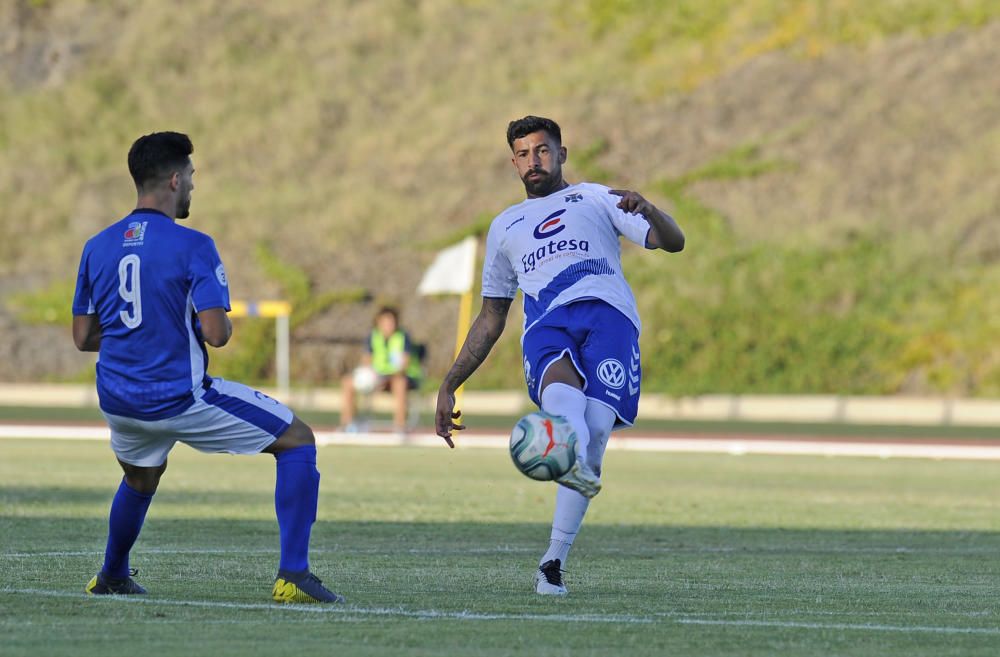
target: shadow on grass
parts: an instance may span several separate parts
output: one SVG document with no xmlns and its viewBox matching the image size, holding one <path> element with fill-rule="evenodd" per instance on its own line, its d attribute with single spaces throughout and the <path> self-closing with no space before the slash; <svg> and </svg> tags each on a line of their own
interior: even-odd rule
<svg viewBox="0 0 1000 657">
<path fill-rule="evenodd" d="M 676 555 L 716 555 L 723 558 L 745 555 L 856 556 L 882 558 L 921 556 L 988 559 L 980 567 L 1000 572 L 1000 532 L 980 531 L 885 530 L 683 526 L 612 525 L 584 525 L 576 544 L 576 552 L 626 559 Z M 313 527 L 312 546 L 317 551 L 336 551 L 348 557 L 353 550 L 361 554 L 474 554 L 536 552 L 548 545 L 549 525 L 540 523 L 455 522 L 319 521 Z M 159 518 L 150 513 L 135 551 L 171 549 L 276 550 L 278 531 L 276 520 Z M 107 524 L 106 518 L 28 517 L 0 514 L 0 550 L 26 552 L 81 549 L 103 545 Z M 0 500 L 10 500 L 10 489 L 0 489 Z M 109 500 L 111 495 L 102 492 L 98 499 Z M 229 508 L 214 495 L 220 509 Z"/>
<path fill-rule="evenodd" d="M 119 484 L 118 479 L 112 478 L 104 487 L 56 486 L 0 486 L 0 510 L 4 507 L 15 508 L 22 506 L 35 506 L 49 504 L 93 505 L 91 509 L 109 507 Z M 196 504 L 221 509 L 258 508 L 262 505 L 271 505 L 274 493 L 259 490 L 247 491 L 225 491 L 211 490 L 201 491 L 181 490 L 165 485 L 156 493 L 155 508 L 165 508 Z"/>
</svg>

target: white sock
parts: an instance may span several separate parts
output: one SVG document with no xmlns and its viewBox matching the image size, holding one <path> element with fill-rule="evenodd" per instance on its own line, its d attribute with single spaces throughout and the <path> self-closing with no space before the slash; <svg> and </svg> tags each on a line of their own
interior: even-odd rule
<svg viewBox="0 0 1000 657">
<path fill-rule="evenodd" d="M 596 474 L 600 475 L 605 450 L 617 417 L 616 413 L 607 406 L 588 399 L 585 414 L 586 421 L 590 434 L 590 438 L 586 455 L 586 463 Z"/>
<path fill-rule="evenodd" d="M 549 548 L 541 559 L 540 564 L 553 559 L 559 559 L 564 567 L 571 547 L 579 530 L 589 505 L 590 500 L 574 490 L 558 485 Z"/>
<path fill-rule="evenodd" d="M 560 485 L 557 489 L 556 501 L 549 547 L 541 559 L 539 565 L 553 559 L 559 559 L 564 569 L 571 548 L 589 507 L 590 500 L 577 492 Z M 588 400 L 586 404 L 585 418 L 590 438 L 586 452 L 586 459 L 589 466 L 599 475 L 605 449 L 617 415 L 608 406 Z"/>
<path fill-rule="evenodd" d="M 549 383 L 543 390 L 541 396 L 542 408 L 545 412 L 566 417 L 577 436 L 577 459 L 585 459 L 590 439 L 590 434 L 585 415 L 587 407 L 587 399 L 581 390 L 566 383 Z"/>
</svg>

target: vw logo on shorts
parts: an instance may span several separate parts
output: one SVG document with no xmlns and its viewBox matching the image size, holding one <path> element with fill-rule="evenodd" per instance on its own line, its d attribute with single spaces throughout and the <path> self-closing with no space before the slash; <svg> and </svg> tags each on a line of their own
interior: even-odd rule
<svg viewBox="0 0 1000 657">
<path fill-rule="evenodd" d="M 622 363 L 615 359 L 609 358 L 602 361 L 597 368 L 597 373 L 599 380 L 610 388 L 619 389 L 625 385 L 625 369 Z"/>
</svg>

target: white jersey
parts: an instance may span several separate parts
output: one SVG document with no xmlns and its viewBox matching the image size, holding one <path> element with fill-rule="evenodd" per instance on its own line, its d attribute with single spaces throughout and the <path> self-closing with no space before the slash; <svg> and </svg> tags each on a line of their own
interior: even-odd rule
<svg viewBox="0 0 1000 657">
<path fill-rule="evenodd" d="M 481 292 L 484 297 L 513 298 L 519 287 L 524 294 L 525 331 L 554 308 L 584 299 L 601 299 L 616 308 L 632 321 L 637 330 L 641 329 L 634 296 L 622 273 L 620 236 L 648 248 L 647 239 L 650 226 L 642 216 L 624 212 L 616 206 L 620 197 L 610 194 L 607 186 L 591 183 L 578 183 L 544 197 L 528 199 L 503 211 L 492 222 L 487 239 Z"/>
</svg>

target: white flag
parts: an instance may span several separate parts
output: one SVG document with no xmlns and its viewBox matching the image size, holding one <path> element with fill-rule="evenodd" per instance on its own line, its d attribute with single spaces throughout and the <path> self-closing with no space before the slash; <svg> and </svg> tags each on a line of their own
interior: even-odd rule
<svg viewBox="0 0 1000 657">
<path fill-rule="evenodd" d="M 442 294 L 464 294 L 472 289 L 475 270 L 476 246 L 476 237 L 469 236 L 459 243 L 439 252 L 419 283 L 417 290 L 421 295 Z"/>
</svg>

